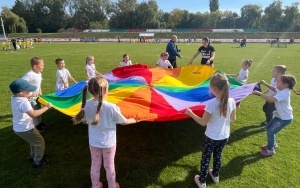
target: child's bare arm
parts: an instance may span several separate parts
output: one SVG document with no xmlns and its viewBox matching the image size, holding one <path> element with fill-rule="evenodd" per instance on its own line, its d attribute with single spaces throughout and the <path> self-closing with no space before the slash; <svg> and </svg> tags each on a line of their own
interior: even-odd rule
<svg viewBox="0 0 300 188">
<path fill-rule="evenodd" d="M 52 107 L 52 104 L 50 103 L 48 103 L 47 106 L 44 107 L 38 110 L 33 110 L 33 109 L 27 112 L 28 115 L 32 118 L 38 117 L 39 116 L 45 112 Z"/>
</svg>

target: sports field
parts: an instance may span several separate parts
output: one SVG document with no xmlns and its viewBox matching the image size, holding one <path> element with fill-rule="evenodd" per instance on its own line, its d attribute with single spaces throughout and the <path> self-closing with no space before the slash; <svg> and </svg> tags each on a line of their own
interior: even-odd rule
<svg viewBox="0 0 300 188">
<path fill-rule="evenodd" d="M 104 73 L 118 66 L 124 53 L 129 54 L 132 61 L 154 66 L 159 58 L 160 53 L 164 52 L 166 44 L 92 43 L 37 43 L 33 49 L 24 49 L 16 51 L 0 51 L 1 79 L 0 128 L 0 187 L 15 188 L 87 188 L 91 187 L 89 171 L 90 167 L 90 156 L 88 144 L 87 126 L 81 125 L 72 125 L 71 118 L 52 109 L 44 114 L 43 119 L 51 126 L 43 133 L 46 143 L 46 151 L 50 160 L 49 165 L 35 170 L 28 161 L 29 151 L 29 145 L 12 132 L 10 101 L 11 94 L 8 86 L 12 80 L 22 77 L 30 68 L 29 60 L 33 56 L 43 57 L 45 64 L 43 75 L 42 89 L 44 94 L 54 92 L 56 67 L 54 60 L 59 57 L 65 59 L 66 67 L 77 81 L 86 80 L 85 65 L 85 56 L 94 55 L 96 67 L 99 72 Z M 190 119 L 181 121 L 158 123 L 141 122 L 137 124 L 128 126 L 118 126 L 117 139 L 118 143 L 115 161 L 117 180 L 122 188 L 191 188 L 196 187 L 193 176 L 199 172 L 201 150 L 205 128 L 200 126 Z M 292 93 L 291 98 L 294 111 L 294 119 L 292 123 L 277 135 L 279 147 L 275 156 L 269 157 L 263 157 L 259 154 L 260 146 L 266 143 L 266 132 L 262 131 L 261 123 L 264 119 L 262 108 L 265 101 L 257 96 L 250 96 L 241 102 L 241 108 L 237 109 L 237 121 L 231 125 L 231 135 L 223 153 L 223 163 L 220 175 L 220 184 L 215 186 L 209 177 L 207 183 L 207 187 L 230 187 L 235 188 L 246 187 L 299 187 L 299 175 L 300 164 L 299 159 L 300 125 L 300 97 Z M 254 63 L 250 71 L 248 83 L 258 82 L 263 79 L 270 83 L 272 70 L 275 65 L 283 64 L 287 66 L 287 73 L 293 75 L 300 80 L 300 70 L 299 66 L 300 52 L 300 44 L 289 45 L 285 48 L 270 48 L 269 44 L 252 44 L 248 43 L 246 48 L 240 48 L 238 44 L 211 44 L 216 48 L 215 68 L 226 73 L 235 74 L 240 70 L 240 64 L 243 59 L 252 59 Z M 178 43 L 183 58 L 177 60 L 178 66 L 185 66 L 201 44 Z M 101 180 L 107 188 L 104 169 L 101 170 Z M 195 59 L 194 64 L 200 63 L 200 56 Z M 300 90 L 299 82 L 295 89 Z"/>
</svg>

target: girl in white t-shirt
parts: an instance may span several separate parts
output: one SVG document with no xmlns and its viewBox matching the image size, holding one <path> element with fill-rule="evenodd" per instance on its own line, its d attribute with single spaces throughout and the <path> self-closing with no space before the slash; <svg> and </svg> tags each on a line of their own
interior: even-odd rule
<svg viewBox="0 0 300 188">
<path fill-rule="evenodd" d="M 129 55 L 128 54 L 124 54 L 123 57 L 123 61 L 121 62 L 120 63 L 119 67 L 129 66 L 133 64 L 132 63 L 130 59 L 129 60 Z"/>
<path fill-rule="evenodd" d="M 277 85 L 276 89 L 277 93 L 273 96 L 268 95 L 258 91 L 254 91 L 253 94 L 260 96 L 267 101 L 276 103 L 275 104 L 275 108 L 277 109 L 273 112 L 274 117 L 272 119 L 267 125 L 267 140 L 268 144 L 263 146 L 262 147 L 261 152 L 260 150 L 261 155 L 268 156 L 274 155 L 275 153 L 275 148 L 279 146 L 277 145 L 276 140 L 276 134 L 292 122 L 293 118 L 293 114 L 292 112 L 293 110 L 290 104 L 290 90 L 293 90 L 296 94 L 300 94 L 299 93 L 295 91 L 296 80 L 293 76 L 287 75 L 281 75 L 277 80 L 276 85 Z M 263 84 L 268 86 L 268 89 L 274 87 L 266 83 Z"/>
<path fill-rule="evenodd" d="M 109 188 L 117 188 L 120 186 L 116 181 L 114 160 L 116 149 L 116 124 L 130 124 L 138 122 L 132 118 L 127 119 L 122 115 L 118 106 L 112 103 L 105 101 L 105 97 L 108 93 L 108 83 L 106 79 L 102 76 L 99 76 L 92 78 L 88 81 L 88 85 L 84 87 L 82 97 L 83 95 L 81 110 L 73 119 L 75 124 L 81 123 L 82 121 L 88 123 L 89 141 L 92 162 L 90 171 L 92 186 L 94 188 L 98 188 L 103 186 L 101 182 L 99 182 L 100 178 L 100 169 L 103 161 L 106 172 L 106 176 Z M 93 97 L 93 99 L 86 101 L 87 90 Z"/>
<path fill-rule="evenodd" d="M 162 68 L 166 69 L 171 68 L 169 69 L 173 69 L 173 67 L 169 61 L 168 59 L 169 55 L 168 52 L 163 52 L 165 53 L 161 53 L 160 59 L 157 61 L 156 66 L 162 67 Z"/>
<path fill-rule="evenodd" d="M 90 79 L 96 76 L 97 75 L 102 75 L 98 72 L 97 72 L 94 62 L 94 56 L 88 56 L 86 59 L 86 67 L 85 67 L 87 74 L 88 79 Z"/>
<path fill-rule="evenodd" d="M 240 71 L 235 75 L 232 76 L 236 77 L 239 80 L 244 84 L 247 84 L 247 82 L 249 74 L 249 69 L 251 68 L 253 61 L 250 59 L 244 59 L 242 62 Z"/>
<path fill-rule="evenodd" d="M 202 117 L 197 116 L 192 110 L 188 108 L 185 113 L 191 117 L 199 124 L 203 126 L 207 126 L 206 128 L 201 161 L 200 175 L 196 175 L 194 178 L 195 183 L 197 184 L 199 188 L 206 188 L 206 183 L 207 175 L 209 174 L 214 182 L 217 183 L 219 182 L 219 172 L 221 167 L 221 163 L 222 151 L 228 140 L 230 132 L 230 122 L 235 121 L 236 117 L 236 106 L 234 98 L 229 98 L 229 84 L 227 78 L 225 74 L 215 74 L 210 81 L 210 90 L 215 97 L 206 103 L 205 111 Z M 213 169 L 209 169 L 210 159 L 213 152 Z"/>
</svg>

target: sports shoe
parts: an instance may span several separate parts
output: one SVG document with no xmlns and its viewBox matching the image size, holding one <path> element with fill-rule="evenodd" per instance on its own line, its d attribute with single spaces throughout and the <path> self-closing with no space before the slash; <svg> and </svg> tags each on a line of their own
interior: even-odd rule
<svg viewBox="0 0 300 188">
<path fill-rule="evenodd" d="M 275 155 L 275 149 L 271 150 L 265 149 L 263 149 L 260 151 L 261 155 L 266 156 L 270 156 Z"/>
<path fill-rule="evenodd" d="M 261 148 L 261 149 L 266 150 L 267 149 L 267 145 L 263 145 Z M 274 145 L 274 149 L 278 148 L 278 144 L 276 142 Z"/>
<path fill-rule="evenodd" d="M 118 182 L 115 183 L 115 188 L 120 188 L 120 186 Z"/>
<path fill-rule="evenodd" d="M 33 167 L 36 168 L 43 166 L 47 164 L 48 164 L 49 160 L 44 156 L 43 156 L 42 160 L 36 163 L 33 163 Z"/>
<path fill-rule="evenodd" d="M 198 187 L 201 188 L 206 188 L 206 183 L 201 183 L 199 179 L 201 177 L 199 175 L 195 175 L 194 180 Z"/>
<path fill-rule="evenodd" d="M 216 184 L 219 183 L 219 176 L 216 177 L 212 174 L 213 170 L 214 169 L 209 169 L 209 171 L 208 172 L 215 184 L 216 182 Z"/>
</svg>

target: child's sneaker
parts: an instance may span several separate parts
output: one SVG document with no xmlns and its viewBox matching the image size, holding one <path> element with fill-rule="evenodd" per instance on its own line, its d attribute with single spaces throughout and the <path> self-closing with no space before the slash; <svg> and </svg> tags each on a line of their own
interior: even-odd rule
<svg viewBox="0 0 300 188">
<path fill-rule="evenodd" d="M 115 183 L 115 188 L 120 188 L 120 186 L 118 182 Z"/>
<path fill-rule="evenodd" d="M 33 166 L 35 168 L 37 168 L 42 166 L 48 164 L 49 160 L 44 156 L 43 156 L 42 160 L 36 163 L 34 161 Z"/>
<path fill-rule="evenodd" d="M 216 177 L 212 174 L 213 170 L 214 169 L 209 169 L 209 171 L 208 172 L 215 184 L 216 182 L 216 184 L 219 183 L 219 176 Z"/>
<path fill-rule="evenodd" d="M 271 150 L 265 149 L 263 149 L 260 151 L 261 155 L 266 156 L 270 156 L 275 155 L 275 149 Z"/>
<path fill-rule="evenodd" d="M 266 150 L 267 149 L 267 145 L 265 145 L 261 147 L 261 149 Z M 278 144 L 276 142 L 274 145 L 274 149 L 278 148 Z"/>
<path fill-rule="evenodd" d="M 195 175 L 194 180 L 198 187 L 201 188 L 206 188 L 206 183 L 201 183 L 199 179 L 201 177 L 199 175 Z"/>
</svg>

